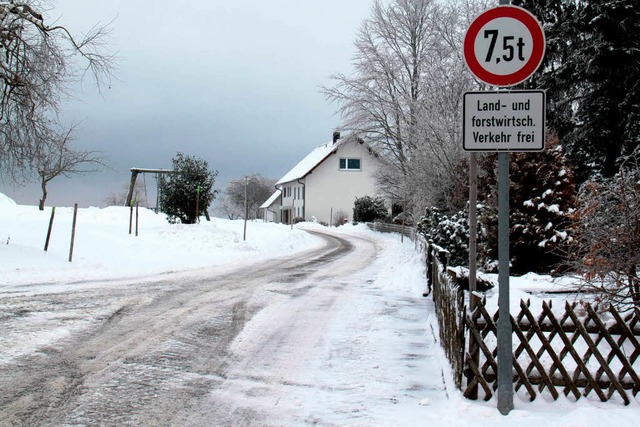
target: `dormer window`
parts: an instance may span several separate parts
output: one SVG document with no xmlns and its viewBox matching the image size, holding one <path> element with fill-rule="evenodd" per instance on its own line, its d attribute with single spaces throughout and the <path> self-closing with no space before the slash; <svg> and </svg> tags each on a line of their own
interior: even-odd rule
<svg viewBox="0 0 640 427">
<path fill-rule="evenodd" d="M 340 158 L 339 161 L 339 169 L 342 171 L 360 171 L 361 169 L 361 159 L 357 158 Z"/>
</svg>

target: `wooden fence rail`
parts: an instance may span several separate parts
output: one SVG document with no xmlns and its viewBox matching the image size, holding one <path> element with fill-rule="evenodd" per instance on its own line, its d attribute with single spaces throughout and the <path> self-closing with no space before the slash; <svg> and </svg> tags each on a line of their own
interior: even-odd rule
<svg viewBox="0 0 640 427">
<path fill-rule="evenodd" d="M 374 231 L 385 233 L 397 233 L 402 234 L 409 239 L 414 240 L 416 236 L 415 229 L 411 226 L 404 226 L 396 224 L 387 223 L 381 222 L 377 222 L 366 223 L 368 228 Z"/>
</svg>

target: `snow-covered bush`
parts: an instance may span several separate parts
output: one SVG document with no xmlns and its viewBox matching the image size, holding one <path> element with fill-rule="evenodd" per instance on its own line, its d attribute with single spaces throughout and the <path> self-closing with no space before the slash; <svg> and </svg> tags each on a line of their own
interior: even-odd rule
<svg viewBox="0 0 640 427">
<path fill-rule="evenodd" d="M 353 214 L 353 222 L 371 222 L 377 219 L 386 219 L 388 216 L 388 210 L 383 199 L 381 198 L 373 198 L 369 196 L 364 196 L 355 200 Z"/>
<path fill-rule="evenodd" d="M 447 249 L 450 253 L 450 265 L 455 266 L 468 265 L 469 251 L 468 243 L 469 241 L 469 231 L 468 210 L 461 211 L 449 217 L 444 214 L 436 207 L 427 208 L 425 216 L 420 219 L 417 224 L 417 229 L 427 240 L 431 241 L 437 245 Z"/>
<path fill-rule="evenodd" d="M 339 210 L 333 214 L 332 223 L 333 226 L 340 226 L 345 224 L 349 222 L 349 217 L 348 213 L 342 210 Z"/>
</svg>

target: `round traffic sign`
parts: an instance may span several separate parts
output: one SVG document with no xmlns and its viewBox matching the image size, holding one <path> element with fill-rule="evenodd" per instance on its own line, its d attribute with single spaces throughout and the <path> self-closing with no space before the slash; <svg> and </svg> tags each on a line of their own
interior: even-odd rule
<svg viewBox="0 0 640 427">
<path fill-rule="evenodd" d="M 467 30 L 464 41 L 464 57 L 470 71 L 480 80 L 490 85 L 497 86 L 512 86 L 525 80 L 536 71 L 543 59 L 545 48 L 545 36 L 541 25 L 534 15 L 520 7 L 507 5 L 487 10 L 476 18 Z"/>
</svg>

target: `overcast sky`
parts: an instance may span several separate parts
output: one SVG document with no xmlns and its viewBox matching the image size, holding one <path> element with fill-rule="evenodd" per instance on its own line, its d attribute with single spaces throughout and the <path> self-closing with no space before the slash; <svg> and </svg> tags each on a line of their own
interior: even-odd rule
<svg viewBox="0 0 640 427">
<path fill-rule="evenodd" d="M 158 0 L 112 0 L 108 1 L 56 0 L 49 14 L 75 34 L 81 34 L 96 24 L 113 21 L 109 48 L 118 55 L 116 77 L 100 95 L 88 78 L 65 108 L 64 119 L 67 123 L 80 122 L 77 147 L 104 152 L 113 170 L 68 179 L 58 178 L 51 182 L 48 205 L 69 206 L 76 202 L 83 206 L 103 206 L 107 194 L 120 190 L 130 180 L 130 167 L 169 168 L 176 151 L 208 160 L 211 169 L 219 170 L 217 187 L 221 189 L 230 180 L 254 173 L 279 179 L 314 147 L 329 140 L 340 119 L 335 113 L 337 106 L 329 103 L 319 91 L 319 86 L 332 84 L 329 75 L 349 71 L 356 31 L 368 15 L 373 0 L 193 0 L 189 2 Z M 39 194 L 37 184 L 15 189 L 6 182 L 0 182 L 0 190 L 20 203 L 37 205 Z M 156 181 L 148 176 L 149 193 Z"/>
</svg>

